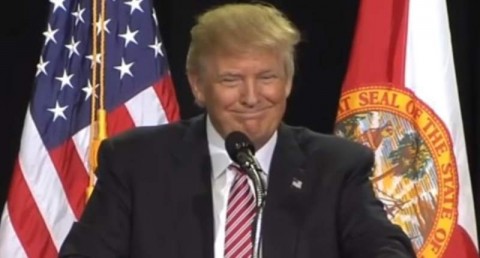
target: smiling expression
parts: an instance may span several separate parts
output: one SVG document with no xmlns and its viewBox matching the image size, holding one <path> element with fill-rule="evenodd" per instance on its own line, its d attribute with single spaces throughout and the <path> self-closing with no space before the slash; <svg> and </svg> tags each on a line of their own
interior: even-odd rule
<svg viewBox="0 0 480 258">
<path fill-rule="evenodd" d="M 190 84 L 197 103 L 205 107 L 214 127 L 225 138 L 231 131 L 242 131 L 251 139 L 257 149 L 267 142 L 279 126 L 285 112 L 287 98 L 290 94 L 292 81 L 287 75 L 284 58 L 278 52 L 267 50 L 256 50 L 234 55 L 220 52 L 211 55 L 205 62 L 206 66 L 200 76 L 189 74 Z"/>
</svg>

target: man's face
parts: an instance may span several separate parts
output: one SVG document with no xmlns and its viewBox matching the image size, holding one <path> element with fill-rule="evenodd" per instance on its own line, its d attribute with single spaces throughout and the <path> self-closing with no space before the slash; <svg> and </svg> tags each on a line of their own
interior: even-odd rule
<svg viewBox="0 0 480 258">
<path fill-rule="evenodd" d="M 291 89 L 291 78 L 287 78 L 284 59 L 277 52 L 262 50 L 264 51 L 253 51 L 232 55 L 218 53 L 208 58 L 202 76 L 189 75 L 190 83 L 197 102 L 204 105 L 216 130 L 225 138 L 231 131 L 240 131 L 245 133 L 253 142 L 257 149 L 265 144 L 279 126 L 286 108 L 286 101 Z"/>
</svg>

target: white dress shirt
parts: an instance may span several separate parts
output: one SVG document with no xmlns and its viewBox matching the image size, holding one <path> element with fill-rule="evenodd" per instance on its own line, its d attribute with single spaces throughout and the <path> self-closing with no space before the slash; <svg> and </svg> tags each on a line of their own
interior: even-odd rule
<svg viewBox="0 0 480 258">
<path fill-rule="evenodd" d="M 235 175 L 233 171 L 227 167 L 234 162 L 229 157 L 225 147 L 225 143 L 223 139 L 213 126 L 208 115 L 207 118 L 206 127 L 209 151 L 212 167 L 211 181 L 212 185 L 213 210 L 214 220 L 214 258 L 224 258 L 225 231 L 227 204 L 229 192 Z M 255 158 L 265 173 L 261 175 L 267 186 L 268 174 L 273 153 L 277 140 L 277 133 L 276 131 L 263 147 L 256 151 Z M 254 193 L 252 182 L 249 179 L 249 184 L 252 191 Z"/>
</svg>

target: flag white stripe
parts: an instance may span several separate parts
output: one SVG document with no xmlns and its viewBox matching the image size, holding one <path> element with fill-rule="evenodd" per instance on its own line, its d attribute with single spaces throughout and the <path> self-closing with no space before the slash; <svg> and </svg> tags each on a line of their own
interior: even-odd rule
<svg viewBox="0 0 480 258">
<path fill-rule="evenodd" d="M 416 96 L 429 105 L 442 120 L 448 129 L 452 140 L 458 170 L 459 190 L 459 212 L 458 223 L 467 231 L 478 250 L 477 236 L 473 203 L 473 197 L 465 146 L 465 142 L 454 65 L 448 18 L 448 13 L 445 1 L 425 0 L 423 1 L 410 1 L 409 10 L 409 22 L 407 40 L 406 72 L 405 77 L 406 86 L 415 92 Z"/>
<path fill-rule="evenodd" d="M 163 107 L 153 87 L 149 87 L 144 90 L 126 102 L 125 105 L 130 115 L 136 126 L 147 126 L 168 123 L 168 119 L 167 118 Z"/>
<path fill-rule="evenodd" d="M 4 207 L 4 211 L 1 218 L 0 227 L 0 253 L 2 257 L 17 258 L 26 258 L 27 256 L 23 248 L 13 227 L 8 209 L 7 202 Z"/>
<path fill-rule="evenodd" d="M 31 116 L 30 110 L 28 110 L 25 121 L 25 129 L 23 133 L 22 138 L 19 156 L 19 164 L 27 185 L 31 192 L 34 200 L 50 233 L 53 242 L 58 250 L 70 229 L 72 224 L 75 220 L 75 216 L 70 206 L 57 172 L 47 151 L 41 139 L 33 120 Z"/>
<path fill-rule="evenodd" d="M 77 151 L 78 155 L 82 162 L 84 166 L 86 172 L 88 175 L 89 167 L 89 154 L 90 134 L 91 126 L 89 125 L 84 128 L 76 133 L 76 134 L 72 136 L 72 140 Z"/>
</svg>

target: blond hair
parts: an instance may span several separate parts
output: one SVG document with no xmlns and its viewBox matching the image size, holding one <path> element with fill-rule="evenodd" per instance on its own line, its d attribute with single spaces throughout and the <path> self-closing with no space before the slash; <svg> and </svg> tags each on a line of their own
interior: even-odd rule
<svg viewBox="0 0 480 258">
<path fill-rule="evenodd" d="M 294 71 L 294 58 L 295 46 L 300 40 L 300 33 L 290 20 L 287 19 L 284 14 L 274 7 L 263 3 L 248 4 L 244 3 L 234 3 L 219 6 L 208 11 L 201 15 L 197 19 L 197 23 L 191 30 L 191 42 L 187 56 L 186 67 L 188 73 L 202 73 L 202 68 L 204 64 L 203 60 L 217 51 L 225 51 L 229 53 L 239 53 L 250 50 L 264 49 L 277 51 L 284 56 L 286 73 L 289 78 L 293 77 Z"/>
</svg>

